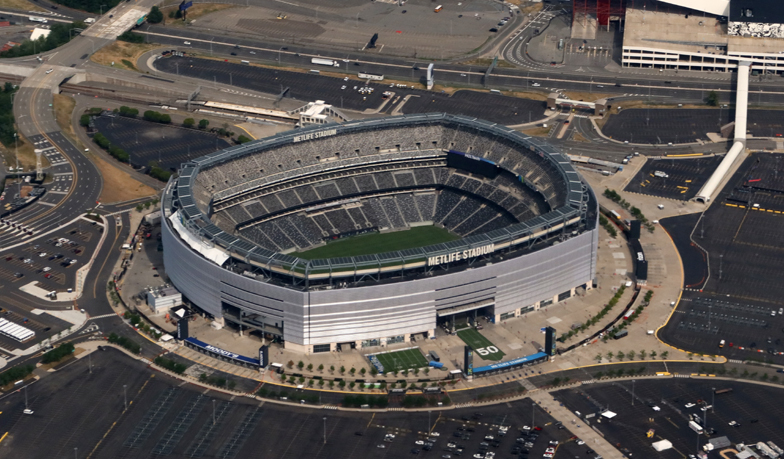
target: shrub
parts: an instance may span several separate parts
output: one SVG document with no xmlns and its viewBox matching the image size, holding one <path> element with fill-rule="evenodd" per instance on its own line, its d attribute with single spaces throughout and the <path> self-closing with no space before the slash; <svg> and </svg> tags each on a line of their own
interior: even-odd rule
<svg viewBox="0 0 784 459">
<path fill-rule="evenodd" d="M 240 135 L 237 139 L 237 142 L 241 144 L 246 143 L 251 141 L 252 139 L 244 135 Z"/>
<path fill-rule="evenodd" d="M 141 346 L 136 343 L 130 339 L 123 336 L 120 336 L 112 332 L 108 338 L 108 342 L 119 345 L 134 354 L 139 354 L 141 351 Z"/>
<path fill-rule="evenodd" d="M 81 126 L 85 127 L 89 126 L 90 122 L 90 115 L 86 114 L 85 114 L 80 117 L 80 121 L 79 122 Z"/>
<path fill-rule="evenodd" d="M 117 37 L 118 40 L 137 44 L 144 43 L 145 39 L 143 35 L 134 32 L 129 30 L 125 32 Z"/>
<path fill-rule="evenodd" d="M 73 343 L 69 342 L 60 345 L 56 348 L 42 355 L 41 363 L 46 364 L 55 362 L 59 361 L 65 357 L 72 354 L 74 351 L 74 347 Z"/>
<path fill-rule="evenodd" d="M 188 367 L 187 365 L 159 356 L 154 359 L 155 364 L 168 370 L 178 374 L 183 374 Z"/>
<path fill-rule="evenodd" d="M 156 24 L 162 22 L 164 18 L 163 14 L 157 6 L 153 6 L 147 16 L 147 21 L 152 24 Z"/>
<path fill-rule="evenodd" d="M 192 118 L 187 118 L 183 120 L 183 124 L 185 127 L 192 128 L 195 124 L 195 120 Z"/>
<path fill-rule="evenodd" d="M 198 125 L 199 129 L 205 129 L 208 127 L 209 123 L 209 121 L 205 119 L 203 119 L 199 121 Z"/>
</svg>

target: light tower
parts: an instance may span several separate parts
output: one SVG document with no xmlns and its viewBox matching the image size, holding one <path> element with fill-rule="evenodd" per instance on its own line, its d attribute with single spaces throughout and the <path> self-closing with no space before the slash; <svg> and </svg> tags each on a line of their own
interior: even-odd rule
<svg viewBox="0 0 784 459">
<path fill-rule="evenodd" d="M 42 162 L 41 160 L 42 150 L 38 149 L 35 149 L 34 151 L 36 158 L 36 181 L 40 182 L 43 181 Z"/>
</svg>

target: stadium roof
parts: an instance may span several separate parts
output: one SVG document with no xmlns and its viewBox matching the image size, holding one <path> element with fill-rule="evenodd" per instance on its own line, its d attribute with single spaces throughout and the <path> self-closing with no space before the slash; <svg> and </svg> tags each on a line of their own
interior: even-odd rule
<svg viewBox="0 0 784 459">
<path fill-rule="evenodd" d="M 659 0 L 660 2 L 667 3 L 719 16 L 729 16 L 730 0 Z M 732 0 L 734 4 L 737 0 Z"/>
<path fill-rule="evenodd" d="M 542 140 L 531 137 L 504 126 L 468 117 L 436 113 L 408 115 L 377 119 L 353 121 L 341 124 L 315 125 L 276 135 L 209 154 L 182 165 L 178 179 L 171 181 L 164 192 L 163 205 L 171 214 L 177 208 L 178 232 L 186 231 L 205 242 L 204 248 L 224 250 L 234 258 L 282 275 L 313 280 L 346 277 L 371 270 L 378 273 L 420 268 L 427 265 L 428 258 L 482 247 L 493 244 L 498 251 L 524 244 L 529 246 L 546 235 L 562 233 L 566 228 L 583 220 L 593 196 L 569 161 L 559 150 Z M 496 230 L 440 244 L 372 255 L 326 259 L 306 260 L 266 249 L 222 230 L 211 221 L 195 203 L 193 185 L 199 170 L 230 162 L 244 156 L 294 142 L 294 138 L 332 128 L 341 133 L 359 132 L 419 124 L 438 123 L 463 125 L 510 141 L 537 154 L 543 162 L 549 162 L 561 176 L 566 198 L 565 204 L 533 219 Z M 220 258 L 208 257 L 217 263 Z"/>
</svg>

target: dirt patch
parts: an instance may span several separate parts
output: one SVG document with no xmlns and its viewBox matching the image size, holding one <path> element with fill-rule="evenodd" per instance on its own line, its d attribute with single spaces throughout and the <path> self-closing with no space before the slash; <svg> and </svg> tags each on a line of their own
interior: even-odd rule
<svg viewBox="0 0 784 459">
<path fill-rule="evenodd" d="M 549 127 L 536 127 L 538 128 L 534 128 L 522 130 L 520 132 L 531 136 L 544 137 L 548 136 L 550 129 Z"/>
<path fill-rule="evenodd" d="M 109 163 L 95 154 L 89 153 L 88 157 L 98 168 L 103 178 L 103 188 L 99 200 L 104 203 L 120 202 L 145 197 L 156 195 L 157 191 L 131 177 L 130 174 Z"/>
<path fill-rule="evenodd" d="M 71 117 L 76 103 L 73 98 L 60 94 L 53 94 L 53 105 L 56 121 L 61 129 L 73 144 L 85 148 L 78 141 L 71 122 Z"/>
<path fill-rule="evenodd" d="M 573 141 L 589 143 L 591 142 L 581 134 L 579 133 L 574 133 L 573 137 L 572 135 L 572 139 Z"/>
<path fill-rule="evenodd" d="M 117 41 L 101 49 L 91 56 L 91 60 L 99 64 L 111 67 L 135 71 L 139 71 L 136 67 L 139 57 L 146 52 L 155 49 L 160 48 L 160 44 L 151 44 L 147 43 L 141 44 L 137 44 L 119 41 Z"/>
<path fill-rule="evenodd" d="M 25 0 L 0 0 L 0 7 L 6 8 L 10 8 L 25 11 L 31 11 L 42 12 L 46 10 Z"/>
<path fill-rule="evenodd" d="M 570 99 L 575 100 L 580 100 L 588 102 L 593 102 L 597 100 L 605 98 L 612 97 L 613 96 L 609 94 L 597 93 L 575 92 L 568 91 L 564 91 L 564 95 Z"/>
<path fill-rule="evenodd" d="M 521 7 L 522 14 L 532 14 L 540 12 L 544 8 L 544 3 L 539 2 L 537 3 L 530 4 L 527 6 Z M 511 4 L 521 5 L 523 2 L 520 0 L 508 0 Z"/>
<path fill-rule="evenodd" d="M 227 4 L 212 4 L 207 3 L 203 4 L 196 4 L 187 9 L 187 19 L 174 19 L 169 17 L 169 12 L 176 12 L 179 5 L 169 6 L 161 9 L 165 18 L 164 23 L 168 26 L 186 26 L 194 22 L 201 17 L 215 12 L 237 7 L 237 5 Z"/>
</svg>

